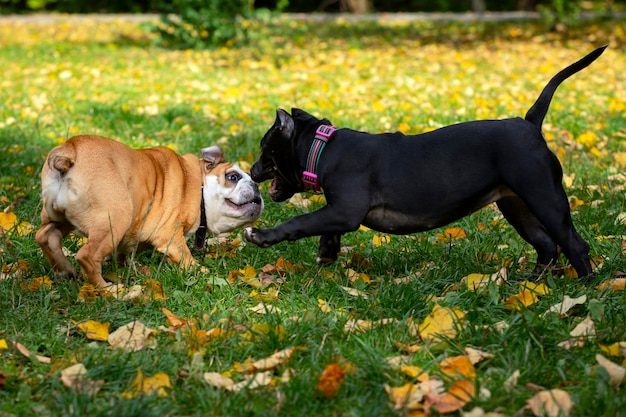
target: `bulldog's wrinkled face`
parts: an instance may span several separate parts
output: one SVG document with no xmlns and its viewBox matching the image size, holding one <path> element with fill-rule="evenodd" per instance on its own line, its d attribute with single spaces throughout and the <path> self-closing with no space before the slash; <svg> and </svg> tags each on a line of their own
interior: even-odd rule
<svg viewBox="0 0 626 417">
<path fill-rule="evenodd" d="M 203 192 L 208 230 L 214 235 L 230 232 L 235 229 L 252 224 L 258 219 L 263 209 L 263 201 L 257 186 L 248 174 L 235 165 L 223 160 L 223 155 L 220 147 L 214 146 L 202 150 L 204 162 L 203 171 L 203 179 L 204 183 Z"/>
<path fill-rule="evenodd" d="M 251 176 L 254 181 L 259 183 L 271 179 L 272 181 L 269 191 L 269 195 L 272 201 L 279 202 L 287 200 L 297 192 L 302 191 L 302 185 L 297 171 L 294 166 L 293 136 L 295 129 L 295 124 L 293 119 L 285 110 L 279 109 L 274 123 L 261 140 L 261 153 L 258 160 L 251 168 Z"/>
</svg>

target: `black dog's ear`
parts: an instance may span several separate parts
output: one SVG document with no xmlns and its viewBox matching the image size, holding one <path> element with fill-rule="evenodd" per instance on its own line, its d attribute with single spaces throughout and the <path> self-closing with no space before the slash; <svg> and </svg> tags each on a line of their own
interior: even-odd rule
<svg viewBox="0 0 626 417">
<path fill-rule="evenodd" d="M 292 116 L 288 114 L 284 109 L 278 109 L 276 113 L 276 120 L 274 125 L 281 133 L 286 139 L 290 139 L 295 129 L 295 125 Z"/>
<path fill-rule="evenodd" d="M 301 121 L 305 123 L 315 123 L 322 122 L 322 124 L 333 125 L 328 119 L 324 118 L 325 119 L 320 119 L 301 109 L 297 108 L 292 108 L 291 114 L 294 119 Z"/>
<path fill-rule="evenodd" d="M 299 118 L 303 119 L 312 118 L 313 116 L 307 112 L 299 108 L 292 108 L 291 111 L 292 116 L 295 118 Z"/>
</svg>

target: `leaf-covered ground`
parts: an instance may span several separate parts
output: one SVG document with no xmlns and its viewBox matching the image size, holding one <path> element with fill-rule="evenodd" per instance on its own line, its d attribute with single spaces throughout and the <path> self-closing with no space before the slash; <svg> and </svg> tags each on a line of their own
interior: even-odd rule
<svg viewBox="0 0 626 417">
<path fill-rule="evenodd" d="M 564 34 L 547 33 L 535 23 L 314 23 L 284 21 L 265 26 L 248 47 L 205 51 L 159 50 L 135 23 L 66 20 L 52 24 L 2 22 L 0 29 L 0 208 L 0 416 L 8 415 L 335 415 L 577 415 L 623 415 L 626 405 L 624 382 L 626 348 L 625 275 L 626 62 L 624 22 L 589 22 Z M 134 147 L 165 145 L 183 153 L 220 143 L 228 158 L 246 167 L 257 158 L 259 140 L 273 121 L 276 107 L 298 107 L 331 120 L 336 126 L 372 131 L 424 132 L 460 120 L 522 116 L 554 73 L 605 42 L 611 45 L 600 59 L 559 87 L 544 125 L 545 137 L 563 165 L 576 227 L 592 247 L 598 281 L 586 287 L 578 282 L 567 265 L 537 282 L 529 282 L 534 254 L 492 206 L 446 228 L 410 236 L 387 236 L 364 229 L 344 237 L 345 248 L 336 265 L 320 268 L 315 263 L 317 239 L 308 239 L 263 250 L 244 243 L 238 233 L 210 243 L 208 251 L 196 254 L 209 273 L 182 272 L 151 252 L 142 253 L 126 265 L 106 264 L 107 278 L 125 284 L 116 297 L 99 293 L 82 282 L 55 279 L 33 238 L 39 222 L 39 171 L 48 150 L 76 133 L 91 133 L 112 137 Z M 271 226 L 324 204 L 320 197 L 304 195 L 285 204 L 267 203 L 259 225 Z M 83 238 L 73 235 L 65 244 L 70 257 L 81 246 Z"/>
</svg>

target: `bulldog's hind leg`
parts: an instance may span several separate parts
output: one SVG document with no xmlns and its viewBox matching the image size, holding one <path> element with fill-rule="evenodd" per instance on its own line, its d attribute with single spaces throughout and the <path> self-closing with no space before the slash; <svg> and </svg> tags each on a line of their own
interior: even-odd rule
<svg viewBox="0 0 626 417">
<path fill-rule="evenodd" d="M 497 205 L 506 220 L 511 224 L 524 240 L 533 246 L 537 253 L 537 260 L 534 272 L 540 274 L 547 266 L 555 264 L 558 254 L 558 249 L 556 244 L 547 232 L 545 228 L 529 209 L 522 199 L 516 196 L 506 196 L 497 201 Z"/>
<path fill-rule="evenodd" d="M 68 222 L 46 222 L 49 220 L 44 220 L 42 226 L 36 234 L 35 238 L 49 262 L 56 276 L 69 277 L 76 277 L 77 273 L 76 269 L 68 260 L 63 253 L 62 246 L 62 240 L 67 234 L 75 228 Z M 45 214 L 41 217 L 46 217 Z"/>
<path fill-rule="evenodd" d="M 114 249 L 117 248 L 121 240 L 130 226 L 130 220 L 123 221 L 115 218 L 108 217 L 102 219 L 89 227 L 87 243 L 77 252 L 76 259 L 91 284 L 98 288 L 110 285 L 102 276 L 102 262 L 104 258 L 113 253 Z"/>
</svg>

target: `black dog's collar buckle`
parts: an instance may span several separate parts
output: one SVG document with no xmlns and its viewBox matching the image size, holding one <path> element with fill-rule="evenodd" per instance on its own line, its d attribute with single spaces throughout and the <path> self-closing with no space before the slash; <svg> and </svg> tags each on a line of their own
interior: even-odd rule
<svg viewBox="0 0 626 417">
<path fill-rule="evenodd" d="M 320 188 L 317 174 L 316 173 L 320 156 L 328 141 L 337 129 L 330 125 L 320 125 L 316 131 L 315 137 L 308 156 L 306 165 L 306 169 L 302 174 L 302 182 L 304 183 L 305 189 L 314 191 L 315 192 L 320 192 Z"/>
</svg>

